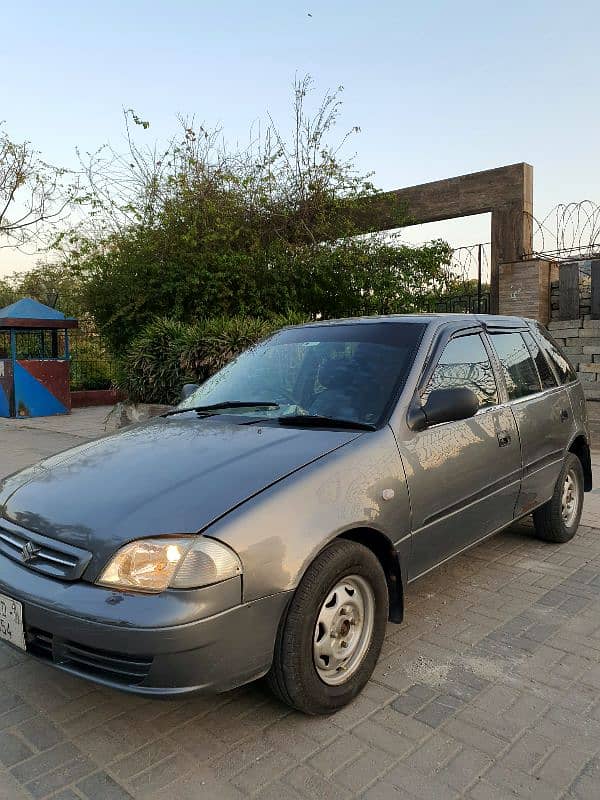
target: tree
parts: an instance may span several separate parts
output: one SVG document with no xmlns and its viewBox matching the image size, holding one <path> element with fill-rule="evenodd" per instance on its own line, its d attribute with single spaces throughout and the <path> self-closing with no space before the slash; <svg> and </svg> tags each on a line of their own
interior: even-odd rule
<svg viewBox="0 0 600 800">
<path fill-rule="evenodd" d="M 0 130 L 0 247 L 13 247 L 22 248 L 39 241 L 43 237 L 54 231 L 65 218 L 77 192 L 77 186 L 72 174 L 64 169 L 53 166 L 41 159 L 40 155 L 28 141 L 19 143 L 11 140 L 5 131 Z"/>
<path fill-rule="evenodd" d="M 33 269 L 23 272 L 16 272 L 0 281 L 0 307 L 20 297 L 28 296 L 52 307 L 56 307 L 69 316 L 73 316 L 84 320 L 89 316 L 86 309 L 82 282 L 66 265 L 57 263 L 38 263 Z M 4 297 L 7 302 L 2 302 Z"/>
<path fill-rule="evenodd" d="M 82 160 L 86 182 L 86 221 L 63 239 L 66 266 L 82 279 L 86 304 L 116 350 L 122 350 L 143 327 L 158 316 L 185 322 L 221 315 L 268 316 L 292 311 L 316 317 L 426 308 L 433 291 L 445 283 L 449 249 L 440 242 L 418 249 L 377 236 L 358 236 L 366 230 L 377 231 L 383 218 L 388 229 L 407 223 L 407 211 L 395 198 L 378 193 L 369 176 L 359 173 L 353 156 L 345 156 L 350 138 L 360 130 L 356 127 L 336 137 L 342 90 L 327 94 L 314 109 L 310 107 L 311 80 L 306 78 L 294 84 L 291 134 L 285 136 L 272 120 L 252 134 L 246 147 L 226 145 L 220 132 L 181 118 L 179 132 L 163 147 L 143 144 L 149 125 L 131 110 L 125 111 L 126 153 L 106 147 Z"/>
</svg>

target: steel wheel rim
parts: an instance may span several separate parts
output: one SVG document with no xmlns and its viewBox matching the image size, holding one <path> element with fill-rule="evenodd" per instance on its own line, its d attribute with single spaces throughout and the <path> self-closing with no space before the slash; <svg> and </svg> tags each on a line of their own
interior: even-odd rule
<svg viewBox="0 0 600 800">
<path fill-rule="evenodd" d="M 579 484 L 575 473 L 571 468 L 567 473 L 563 485 L 561 499 L 561 513 L 563 521 L 566 527 L 571 527 L 577 515 L 579 506 Z"/>
<path fill-rule="evenodd" d="M 316 670 L 321 680 L 325 683 L 332 686 L 343 684 L 354 675 L 362 663 L 371 643 L 375 618 L 375 594 L 369 583 L 359 575 L 350 575 L 337 582 L 329 592 L 318 613 L 313 640 L 313 659 Z"/>
</svg>

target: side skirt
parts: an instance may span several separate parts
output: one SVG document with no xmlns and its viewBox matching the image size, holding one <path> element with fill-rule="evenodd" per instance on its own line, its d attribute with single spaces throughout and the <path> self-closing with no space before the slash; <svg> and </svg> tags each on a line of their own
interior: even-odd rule
<svg viewBox="0 0 600 800">
<path fill-rule="evenodd" d="M 532 514 L 538 508 L 546 504 L 542 503 L 534 508 L 529 510 L 525 513 L 513 519 L 508 523 L 485 535 L 456 552 L 414 577 L 407 581 L 407 585 L 412 583 L 432 571 L 462 554 L 486 540 L 506 529 L 517 522 Z"/>
</svg>

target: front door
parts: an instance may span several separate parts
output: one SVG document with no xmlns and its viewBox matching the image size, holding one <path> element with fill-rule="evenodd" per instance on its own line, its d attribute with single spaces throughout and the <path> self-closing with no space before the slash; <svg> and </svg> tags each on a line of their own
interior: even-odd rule
<svg viewBox="0 0 600 800">
<path fill-rule="evenodd" d="M 409 579 L 414 578 L 512 521 L 520 486 L 521 460 L 518 434 L 512 412 L 506 405 L 499 405 L 499 396 L 493 368 L 481 335 L 472 332 L 467 335 L 457 335 L 448 342 L 422 395 L 423 402 L 433 389 L 467 386 L 479 397 L 480 409 L 472 419 L 434 425 L 423 431 L 414 433 L 408 441 L 402 442 L 402 454 L 409 486 L 412 517 L 412 542 Z"/>
</svg>

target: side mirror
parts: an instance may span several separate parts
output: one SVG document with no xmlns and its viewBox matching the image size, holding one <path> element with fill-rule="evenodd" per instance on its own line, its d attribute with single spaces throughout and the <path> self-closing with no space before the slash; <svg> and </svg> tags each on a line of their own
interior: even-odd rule
<svg viewBox="0 0 600 800">
<path fill-rule="evenodd" d="M 461 420 L 473 417 L 479 408 L 479 401 L 474 392 L 466 387 L 457 387 L 444 389 L 432 390 L 423 408 L 427 425 Z"/>
<path fill-rule="evenodd" d="M 199 387 L 199 385 L 194 383 L 185 384 L 182 388 L 181 393 L 181 401 L 185 400 L 195 392 Z"/>
</svg>

